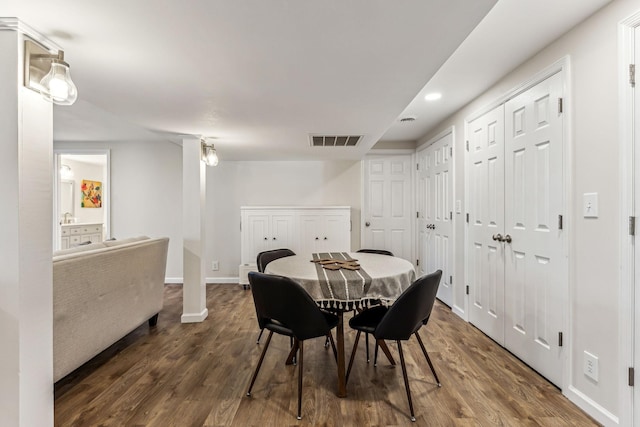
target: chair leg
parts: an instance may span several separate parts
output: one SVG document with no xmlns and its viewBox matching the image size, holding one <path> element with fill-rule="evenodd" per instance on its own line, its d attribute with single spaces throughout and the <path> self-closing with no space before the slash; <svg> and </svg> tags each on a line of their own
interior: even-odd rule
<svg viewBox="0 0 640 427">
<path fill-rule="evenodd" d="M 378 350 L 379 346 L 377 341 L 377 339 L 375 343 L 374 358 L 374 367 L 377 367 L 377 362 Z"/>
<path fill-rule="evenodd" d="M 348 367 L 345 380 L 345 383 L 347 383 L 349 378 L 350 372 L 351 371 L 358 345 L 359 339 L 362 331 L 358 331 L 356 335 L 356 336 L 355 340 Z"/>
<path fill-rule="evenodd" d="M 421 348 L 430 368 L 438 386 L 439 387 L 441 387 L 441 384 L 429 356 L 423 343 L 417 331 L 416 330 L 415 335 L 419 343 Z"/>
<path fill-rule="evenodd" d="M 329 347 L 330 343 L 329 336 L 327 336 L 325 342 L 324 347 L 327 348 Z"/>
<path fill-rule="evenodd" d="M 408 379 L 406 367 L 401 344 L 400 340 L 397 340 L 398 348 L 401 364 L 406 391 L 410 410 L 411 416 L 411 421 L 415 422 L 416 420 L 414 412 L 409 384 Z"/>
<path fill-rule="evenodd" d="M 253 375 L 246 395 L 251 397 L 251 391 L 257 377 L 259 371 L 263 362 L 265 355 L 270 343 L 273 333 L 273 331 L 270 331 L 265 345 L 261 354 L 260 358 Z"/>
<path fill-rule="evenodd" d="M 370 362 L 369 349 L 369 334 L 367 333 L 365 333 L 365 337 L 366 353 L 366 360 L 368 364 Z"/>
<path fill-rule="evenodd" d="M 264 329 L 261 329 L 258 337 L 256 341 L 256 344 L 259 344 L 264 331 Z"/>
<path fill-rule="evenodd" d="M 301 421 L 301 401 L 302 395 L 303 373 L 303 341 L 298 341 L 299 349 L 299 356 L 298 365 L 299 369 L 298 380 L 298 410 L 297 419 Z"/>
</svg>

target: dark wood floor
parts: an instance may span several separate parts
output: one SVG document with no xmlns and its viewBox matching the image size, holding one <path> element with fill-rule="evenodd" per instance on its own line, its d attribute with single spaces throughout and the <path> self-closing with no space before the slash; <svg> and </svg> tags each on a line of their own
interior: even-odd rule
<svg viewBox="0 0 640 427">
<path fill-rule="evenodd" d="M 598 424 L 572 404 L 553 386 L 473 327 L 452 314 L 446 306 L 437 303 L 429 325 L 420 332 L 442 382 L 442 388 L 437 387 L 415 339 L 403 345 L 418 423 L 410 423 L 401 370 L 382 359 L 376 368 L 366 363 L 364 347 L 360 349 L 348 386 L 348 398 L 336 398 L 336 367 L 331 351 L 324 348 L 322 338 L 305 343 L 305 366 L 302 422 L 296 420 L 297 369 L 283 364 L 289 349 L 288 339 L 275 335 L 251 397 L 244 396 L 250 376 L 262 348 L 254 342 L 258 331 L 251 293 L 236 285 L 207 285 L 208 318 L 200 324 L 181 324 L 182 290 L 180 285 L 166 285 L 165 308 L 160 314 L 157 327 L 151 329 L 145 324 L 85 365 L 55 385 L 55 426 L 265 426 L 311 425 L 342 426 L 380 426 L 413 425 L 428 426 L 565 425 L 586 426 Z M 355 334 L 347 330 L 346 347 L 350 351 Z M 390 348 L 397 360 L 397 347 Z"/>
</svg>

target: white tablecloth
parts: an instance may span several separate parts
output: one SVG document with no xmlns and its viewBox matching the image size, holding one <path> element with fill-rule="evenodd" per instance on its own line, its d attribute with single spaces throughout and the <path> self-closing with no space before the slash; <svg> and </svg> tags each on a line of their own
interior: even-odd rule
<svg viewBox="0 0 640 427">
<path fill-rule="evenodd" d="M 304 287 L 311 297 L 323 307 L 330 307 L 350 310 L 356 307 L 367 307 L 371 301 L 380 301 L 384 303 L 392 303 L 416 278 L 415 271 L 411 263 L 403 259 L 384 255 L 364 253 L 320 253 L 286 257 L 270 262 L 265 269 L 265 273 L 289 277 Z M 351 271 L 342 269 L 334 271 L 323 269 L 319 264 L 310 261 L 315 258 L 356 259 L 362 270 Z"/>
</svg>

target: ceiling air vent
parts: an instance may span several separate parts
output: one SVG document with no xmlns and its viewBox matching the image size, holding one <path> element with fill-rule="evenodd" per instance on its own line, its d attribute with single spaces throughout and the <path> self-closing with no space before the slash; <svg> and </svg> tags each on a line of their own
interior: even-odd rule
<svg viewBox="0 0 640 427">
<path fill-rule="evenodd" d="M 316 147 L 355 147 L 362 140 L 362 135 L 311 135 L 310 140 L 311 146 Z"/>
</svg>

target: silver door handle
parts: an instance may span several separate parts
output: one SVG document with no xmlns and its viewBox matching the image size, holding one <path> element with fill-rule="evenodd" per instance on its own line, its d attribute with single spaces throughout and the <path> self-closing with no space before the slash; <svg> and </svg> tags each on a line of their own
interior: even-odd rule
<svg viewBox="0 0 640 427">
<path fill-rule="evenodd" d="M 492 237 L 492 238 L 494 241 L 498 241 L 502 242 L 503 240 L 503 239 L 502 235 L 498 233 L 499 234 L 494 234 Z"/>
<path fill-rule="evenodd" d="M 370 222 L 368 220 L 365 224 L 366 227 L 369 227 L 370 226 Z"/>
<path fill-rule="evenodd" d="M 511 236 L 507 234 L 508 235 L 505 235 L 502 241 L 509 243 L 513 242 L 512 241 L 512 237 Z"/>
</svg>

